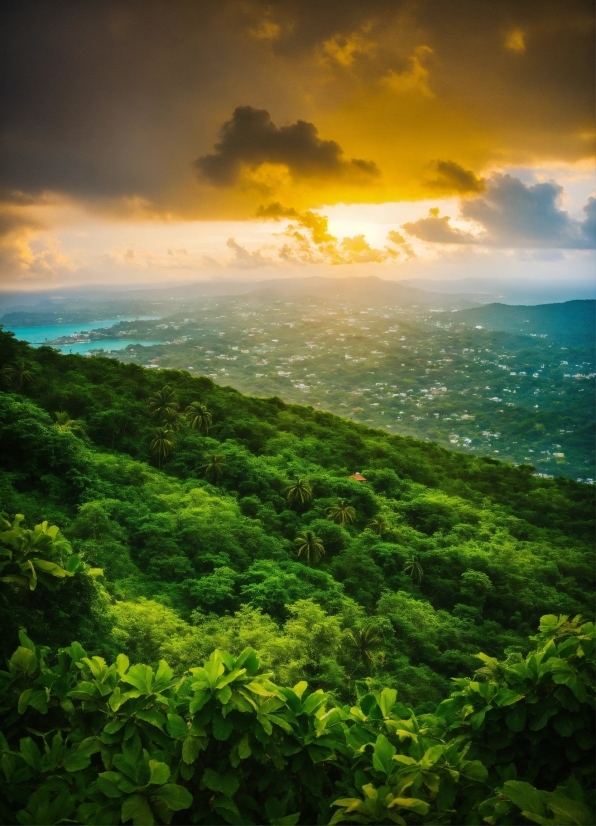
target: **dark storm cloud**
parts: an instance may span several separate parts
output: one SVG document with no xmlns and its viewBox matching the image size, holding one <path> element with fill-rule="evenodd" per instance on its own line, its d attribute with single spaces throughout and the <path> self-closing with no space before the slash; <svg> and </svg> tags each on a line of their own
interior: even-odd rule
<svg viewBox="0 0 596 826">
<path fill-rule="evenodd" d="M 0 188 L 35 195 L 50 190 L 85 199 L 145 198 L 158 208 L 179 209 L 182 191 L 188 203 L 197 193 L 191 166 L 194 157 L 207 157 L 223 118 L 239 102 L 251 102 L 271 113 L 275 123 L 292 124 L 296 131 L 273 140 L 279 157 L 283 141 L 296 174 L 307 175 L 310 169 L 351 168 L 366 178 L 374 170 L 365 162 L 351 162 L 307 129 L 299 134 L 297 118 L 317 122 L 317 114 L 392 71 L 403 72 L 413 49 L 423 43 L 432 48 L 439 68 L 430 79 L 436 97 L 474 108 L 479 124 L 502 128 L 506 137 L 504 155 L 517 150 L 526 157 L 585 158 L 592 148 L 587 135 L 593 127 L 594 8 L 588 0 L 502 0 L 484 3 L 473 0 L 284 0 L 278 2 L 222 0 L 103 0 L 94 2 L 23 0 L 1 4 L 0 39 L 3 64 L 0 94 L 2 156 Z M 364 31 L 374 48 L 356 57 L 349 70 L 321 63 L 324 42 Z M 214 181 L 231 174 L 242 157 L 220 156 L 206 170 Z M 515 27 L 523 33 L 524 52 L 505 49 L 507 32 Z M 288 145 L 290 138 L 311 148 L 303 154 Z M 263 20 L 270 23 L 271 37 L 261 37 Z M 343 146 L 343 134 L 330 133 Z"/>
<path fill-rule="evenodd" d="M 255 217 L 265 220 L 275 220 L 277 221 L 288 218 L 297 218 L 299 215 L 298 211 L 292 207 L 287 208 L 278 202 L 273 202 L 267 205 L 260 205 L 256 211 Z"/>
<path fill-rule="evenodd" d="M 452 161 L 437 160 L 433 166 L 436 172 L 437 177 L 429 182 L 430 186 L 436 189 L 451 193 L 467 194 L 472 193 L 479 193 L 484 191 L 486 187 L 485 181 L 477 176 L 471 171 Z"/>
<path fill-rule="evenodd" d="M 321 140 L 314 124 L 301 120 L 288 126 L 276 127 L 267 111 L 249 106 L 240 106 L 235 109 L 231 119 L 224 123 L 220 131 L 220 140 L 215 146 L 215 153 L 202 156 L 194 163 L 200 175 L 209 182 L 217 186 L 231 185 L 236 181 L 243 165 L 254 168 L 264 163 L 285 164 L 294 177 L 340 177 L 356 171 L 369 176 L 379 175 L 379 171 L 373 162 L 358 159 L 344 160 L 341 146 L 335 140 Z"/>
<path fill-rule="evenodd" d="M 521 247 L 586 248 L 594 245 L 593 231 L 594 219 L 594 198 L 583 208 L 586 212 L 586 222 L 580 222 L 571 218 L 557 203 L 564 189 L 555 182 L 548 182 L 529 185 L 510 175 L 494 175 L 490 180 L 485 196 L 463 201 L 461 207 L 461 216 L 479 222 L 486 231 L 486 242 L 502 246 Z"/>
</svg>

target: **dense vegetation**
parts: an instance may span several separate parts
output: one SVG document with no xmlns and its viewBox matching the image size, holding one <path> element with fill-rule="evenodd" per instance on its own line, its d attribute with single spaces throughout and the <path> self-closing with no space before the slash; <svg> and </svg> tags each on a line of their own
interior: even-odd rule
<svg viewBox="0 0 596 826">
<path fill-rule="evenodd" d="M 49 823 L 66 816 L 89 822 L 168 822 L 171 817 L 198 822 L 327 822 L 333 800 L 351 798 L 335 808 L 360 822 L 466 822 L 517 823 L 522 809 L 536 822 L 590 823 L 581 803 L 591 748 L 591 626 L 553 619 L 554 614 L 591 616 L 593 487 L 563 479 L 537 479 L 530 468 L 459 454 L 275 399 L 252 399 L 181 371 L 152 371 L 107 359 L 60 355 L 49 348 L 31 349 L 0 332 L 0 368 L 7 392 L 0 393 L 1 461 L 0 500 L 10 522 L 2 535 L 1 647 L 10 664 L 5 678 L 6 822 Z M 527 643 L 543 614 L 542 637 Z M 471 683 L 479 651 L 485 663 Z M 458 692 L 445 705 L 452 677 Z M 348 479 L 359 470 L 367 482 Z M 21 648 L 12 656 L 21 629 Z"/>
</svg>

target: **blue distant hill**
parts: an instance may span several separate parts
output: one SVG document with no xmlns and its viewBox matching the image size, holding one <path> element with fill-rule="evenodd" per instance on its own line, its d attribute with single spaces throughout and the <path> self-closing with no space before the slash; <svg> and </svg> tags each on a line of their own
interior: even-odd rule
<svg viewBox="0 0 596 826">
<path fill-rule="evenodd" d="M 510 305 L 495 303 L 476 308 L 460 310 L 449 314 L 446 318 L 463 322 L 469 326 L 481 326 L 487 329 L 533 336 L 545 336 L 549 339 L 568 346 L 588 346 L 595 341 L 596 300 L 574 300 L 567 302 L 528 306 Z"/>
</svg>

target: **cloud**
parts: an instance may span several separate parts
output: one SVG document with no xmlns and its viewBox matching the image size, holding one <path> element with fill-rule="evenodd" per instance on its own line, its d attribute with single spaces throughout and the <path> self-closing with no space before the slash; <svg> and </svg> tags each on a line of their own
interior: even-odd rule
<svg viewBox="0 0 596 826">
<path fill-rule="evenodd" d="M 343 237 L 341 241 L 330 233 L 328 217 L 310 210 L 301 213 L 295 209 L 283 207 L 278 201 L 265 206 L 261 205 L 257 211 L 257 216 L 265 220 L 273 220 L 278 221 L 291 219 L 281 235 L 289 239 L 278 251 L 279 260 L 290 263 L 343 265 L 348 264 L 379 263 L 397 259 L 401 252 L 408 258 L 414 255 L 406 240 L 396 232 L 390 232 L 387 239 L 400 247 L 400 252 L 390 247 L 380 249 L 372 247 L 363 234 Z"/>
<path fill-rule="evenodd" d="M 434 97 L 434 94 L 429 87 L 428 83 L 430 74 L 429 70 L 425 65 L 425 61 L 432 55 L 434 50 L 430 47 L 426 45 L 422 45 L 415 48 L 414 52 L 409 58 L 409 67 L 401 73 L 397 73 L 391 68 L 384 79 L 385 86 L 393 92 L 399 94 L 416 92 L 430 98 Z"/>
<path fill-rule="evenodd" d="M 277 40 L 281 34 L 281 26 L 277 23 L 267 18 L 263 18 L 256 25 L 249 28 L 248 32 L 250 36 L 257 40 L 272 41 Z"/>
<path fill-rule="evenodd" d="M 446 193 L 457 193 L 462 195 L 472 193 L 479 193 L 485 191 L 486 187 L 486 183 L 483 179 L 476 176 L 472 171 L 467 169 L 453 161 L 436 160 L 433 165 L 436 171 L 438 177 L 428 183 L 434 189 L 440 190 Z"/>
<path fill-rule="evenodd" d="M 201 157 L 194 164 L 200 176 L 211 184 L 218 186 L 228 186 L 238 182 L 243 166 L 254 169 L 265 163 L 286 165 L 294 178 L 308 178 L 312 176 L 341 178 L 347 176 L 371 177 L 378 176 L 379 172 L 374 162 L 358 159 L 344 160 L 342 147 L 335 141 L 321 139 L 314 124 L 300 120 L 288 126 L 277 127 L 266 110 L 245 106 L 235 108 L 231 119 L 224 123 L 220 131 L 220 140 L 215 146 L 215 152 Z"/>
<path fill-rule="evenodd" d="M 370 54 L 375 48 L 375 43 L 365 37 L 362 33 L 357 31 L 347 35 L 341 35 L 337 34 L 323 43 L 322 50 L 327 60 L 334 62 L 345 68 L 351 66 L 357 56 Z M 365 34 L 370 28 L 370 26 L 364 26 Z"/>
<path fill-rule="evenodd" d="M 524 32 L 519 28 L 515 28 L 507 33 L 505 40 L 505 48 L 516 53 L 522 53 L 526 51 L 526 48 Z"/>
<path fill-rule="evenodd" d="M 401 249 L 408 258 L 415 258 L 416 256 L 411 246 L 401 233 L 395 230 L 390 230 L 387 234 L 387 240 Z"/>
<path fill-rule="evenodd" d="M 428 243 L 453 244 L 466 244 L 475 243 L 477 240 L 473 234 L 462 231 L 450 225 L 451 218 L 447 216 L 440 217 L 438 208 L 430 208 L 428 217 L 420 219 L 414 222 L 409 222 L 402 225 L 402 227 L 408 234 Z"/>
<path fill-rule="evenodd" d="M 402 229 L 410 235 L 428 243 L 451 244 L 472 244 L 513 249 L 586 249 L 596 247 L 596 198 L 590 197 L 583 208 L 585 218 L 581 221 L 572 218 L 558 204 L 564 189 L 555 181 L 532 184 L 526 184 L 511 174 L 493 174 L 485 183 L 485 193 L 481 196 L 461 199 L 459 218 L 476 223 L 482 231 L 477 234 L 464 231 L 450 225 L 450 216 L 440 216 L 438 207 L 430 209 L 427 217 L 403 224 Z"/>
<path fill-rule="evenodd" d="M 583 223 L 573 219 L 557 205 L 564 188 L 554 181 L 527 185 L 517 178 L 508 174 L 495 174 L 489 179 L 485 196 L 461 201 L 461 217 L 478 222 L 486 230 L 481 243 L 507 247 L 589 248 L 594 245 L 594 199 L 590 199 L 584 208 L 587 217 Z"/>
<path fill-rule="evenodd" d="M 10 272 L 12 279 L 21 280 L 41 279 L 45 281 L 50 278 L 74 272 L 77 268 L 71 257 L 60 250 L 57 240 L 50 236 L 46 236 L 41 240 L 21 228 L 20 232 L 8 233 L 0 239 L 0 270 Z"/>
<path fill-rule="evenodd" d="M 591 248 L 596 247 L 596 197 L 590 197 L 582 209 L 586 215 L 586 217 L 580 225 L 582 235 L 585 240 L 587 245 Z"/>
<path fill-rule="evenodd" d="M 300 215 L 297 210 L 293 208 L 285 208 L 278 202 L 272 202 L 266 206 L 261 204 L 256 211 L 255 218 L 275 220 L 276 221 L 289 218 L 296 218 Z"/>
<path fill-rule="evenodd" d="M 423 173 L 432 158 L 456 159 L 466 169 L 478 170 L 493 164 L 536 164 L 545 159 L 571 163 L 593 153 L 593 8 L 584 0 L 544 0 L 438 3 L 427 0 L 330 0 L 314 3 L 295 0 L 212 0 L 200 3 L 135 0 L 78 4 L 75 26 L 70 3 L 37 0 L 33 3 L 7 3 L 0 38 L 3 63 L 0 188 L 17 189 L 26 195 L 60 194 L 122 220 L 124 204 L 147 203 L 146 213 L 127 211 L 134 220 L 170 218 L 246 219 L 263 199 L 257 188 L 201 186 L 189 170 L 193 159 L 218 153 L 212 147 L 219 126 L 240 102 L 255 102 L 271 113 L 275 124 L 314 123 L 322 136 L 332 137 L 345 152 L 331 157 L 336 171 L 308 176 L 293 162 L 287 187 L 277 187 L 275 197 L 305 211 L 321 204 L 376 202 L 428 197 Z M 505 40 L 516 28 L 523 33 L 524 53 L 505 48 Z M 372 160 L 383 172 L 382 178 L 373 178 Z M 369 166 L 352 163 L 349 158 L 366 158 Z M 350 176 L 359 176 L 360 184 L 347 183 Z"/>
<path fill-rule="evenodd" d="M 353 263 L 381 263 L 387 260 L 388 257 L 397 257 L 397 253 L 391 250 L 386 249 L 382 250 L 372 248 L 366 240 L 364 235 L 362 234 L 352 237 L 344 237 L 340 246 L 343 251 Z"/>
<path fill-rule="evenodd" d="M 233 250 L 235 254 L 233 259 L 228 262 L 227 266 L 235 268 L 248 269 L 252 269 L 259 268 L 270 265 L 272 262 L 264 257 L 259 250 L 250 252 L 236 242 L 235 238 L 229 238 L 227 242 L 227 247 Z"/>
</svg>

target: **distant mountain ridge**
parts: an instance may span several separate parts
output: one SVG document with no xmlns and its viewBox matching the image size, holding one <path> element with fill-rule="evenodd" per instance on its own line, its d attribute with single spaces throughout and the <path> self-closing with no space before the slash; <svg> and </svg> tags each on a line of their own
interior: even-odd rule
<svg viewBox="0 0 596 826">
<path fill-rule="evenodd" d="M 288 298 L 297 297 L 329 298 L 334 297 L 345 300 L 357 300 L 371 303 L 388 302 L 396 302 L 408 306 L 418 306 L 424 308 L 452 308 L 471 307 L 483 302 L 475 300 L 475 296 L 464 294 L 449 295 L 406 286 L 402 282 L 383 279 L 376 276 L 364 276 L 341 278 L 315 276 L 301 279 L 278 279 L 261 283 L 258 289 L 251 291 L 252 296 Z"/>
<path fill-rule="evenodd" d="M 209 281 L 165 287 L 149 287 L 123 291 L 110 288 L 84 291 L 80 290 L 64 291 L 59 295 L 39 294 L 39 301 L 34 304 L 15 293 L 12 297 L 0 295 L 0 307 L 5 308 L 0 323 L 12 327 L 40 326 L 61 323 L 81 323 L 115 317 L 122 314 L 132 315 L 165 314 L 185 310 L 190 302 L 208 298 L 242 296 L 283 300 L 295 297 L 332 298 L 353 302 L 381 305 L 389 303 L 424 309 L 448 310 L 477 306 L 490 298 L 468 294 L 445 294 L 409 287 L 398 281 L 383 279 L 376 276 L 353 276 L 341 278 L 314 276 L 312 277 L 245 282 Z"/>
<path fill-rule="evenodd" d="M 588 344 L 595 341 L 596 321 L 596 300 L 574 300 L 566 302 L 530 306 L 493 303 L 474 308 L 460 310 L 442 317 L 454 321 L 461 321 L 468 325 L 481 326 L 491 330 L 534 336 L 543 336 L 569 346 Z"/>
</svg>

